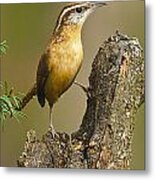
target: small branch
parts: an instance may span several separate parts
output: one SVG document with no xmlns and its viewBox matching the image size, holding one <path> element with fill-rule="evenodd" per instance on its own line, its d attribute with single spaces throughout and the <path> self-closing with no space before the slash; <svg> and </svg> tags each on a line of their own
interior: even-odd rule
<svg viewBox="0 0 155 180">
<path fill-rule="evenodd" d="M 89 78 L 89 93 L 90 95 L 87 100 L 87 108 L 81 125 L 78 131 L 72 134 L 72 139 L 70 140 L 67 134 L 58 132 L 58 136 L 54 138 L 49 130 L 40 141 L 37 139 L 35 131 L 32 130 L 27 133 L 27 139 L 25 143 L 24 150 L 18 161 L 18 166 L 25 167 L 38 167 L 73 168 L 84 168 L 107 169 L 130 169 L 130 163 L 132 159 L 132 151 L 131 147 L 132 143 L 134 126 L 135 115 L 140 105 L 144 99 L 144 60 L 142 54 L 142 50 L 138 41 L 137 38 L 131 38 L 118 32 L 107 40 L 106 40 L 100 48 L 93 62 L 91 74 Z"/>
</svg>

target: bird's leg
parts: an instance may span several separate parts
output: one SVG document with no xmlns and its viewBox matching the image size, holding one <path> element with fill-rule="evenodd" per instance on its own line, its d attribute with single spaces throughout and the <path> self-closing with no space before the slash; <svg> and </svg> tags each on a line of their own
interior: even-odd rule
<svg viewBox="0 0 155 180">
<path fill-rule="evenodd" d="M 69 142 L 70 146 L 72 143 L 72 136 L 71 135 L 73 134 L 69 133 L 68 132 Z"/>
<path fill-rule="evenodd" d="M 49 129 L 52 133 L 53 137 L 54 138 L 57 134 L 54 128 L 52 120 L 52 107 L 50 107 L 49 116 Z"/>
<path fill-rule="evenodd" d="M 88 87 L 86 87 L 82 84 L 76 81 L 74 81 L 74 84 L 81 88 L 85 93 L 89 99 L 91 97 Z"/>
</svg>

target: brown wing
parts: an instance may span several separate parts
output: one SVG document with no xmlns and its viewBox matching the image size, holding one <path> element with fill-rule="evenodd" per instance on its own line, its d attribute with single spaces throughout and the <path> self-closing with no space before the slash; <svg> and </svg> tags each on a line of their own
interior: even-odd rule
<svg viewBox="0 0 155 180">
<path fill-rule="evenodd" d="M 41 57 L 38 67 L 37 74 L 37 94 L 38 100 L 42 108 L 43 106 L 44 108 L 45 102 L 45 84 L 49 74 L 48 66 L 47 62 L 48 58 L 48 54 L 43 54 Z"/>
</svg>

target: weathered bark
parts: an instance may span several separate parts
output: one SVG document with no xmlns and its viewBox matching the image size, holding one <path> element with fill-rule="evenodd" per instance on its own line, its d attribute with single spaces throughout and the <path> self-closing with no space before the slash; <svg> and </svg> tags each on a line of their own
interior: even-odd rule
<svg viewBox="0 0 155 180">
<path fill-rule="evenodd" d="M 142 54 L 142 50 L 138 41 L 137 38 L 131 38 L 116 31 L 116 34 L 112 36 L 107 40 L 101 46 L 93 62 L 91 74 L 89 78 L 89 95 L 87 101 L 87 106 L 85 115 L 84 115 L 82 123 L 78 131 L 72 134 L 71 139 L 69 137 L 66 133 L 58 133 L 54 139 L 50 130 L 45 134 L 41 140 L 37 139 L 35 131 L 32 130 L 27 133 L 27 139 L 25 143 L 24 150 L 18 161 L 18 166 L 25 167 L 41 167 L 64 168 L 85 168 L 108 169 L 130 169 L 130 164 L 132 157 L 132 147 L 131 149 L 133 135 L 135 115 L 142 101 L 144 101 L 144 60 Z"/>
</svg>

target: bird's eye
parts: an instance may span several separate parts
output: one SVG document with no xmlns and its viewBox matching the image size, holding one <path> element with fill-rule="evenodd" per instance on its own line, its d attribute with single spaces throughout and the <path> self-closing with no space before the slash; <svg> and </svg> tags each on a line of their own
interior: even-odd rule
<svg viewBox="0 0 155 180">
<path fill-rule="evenodd" d="M 79 13 L 83 12 L 82 11 L 82 9 L 83 8 L 80 7 L 76 8 L 76 12 Z"/>
</svg>

